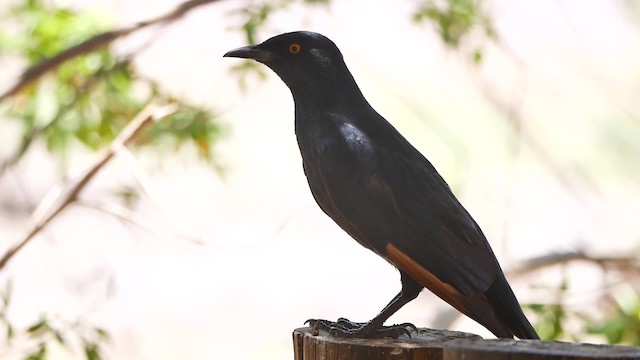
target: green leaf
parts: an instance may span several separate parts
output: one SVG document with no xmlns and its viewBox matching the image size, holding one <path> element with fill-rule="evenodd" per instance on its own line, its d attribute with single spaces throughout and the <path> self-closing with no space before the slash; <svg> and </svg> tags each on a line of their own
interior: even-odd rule
<svg viewBox="0 0 640 360">
<path fill-rule="evenodd" d="M 99 338 L 102 340 L 108 341 L 111 340 L 111 337 L 109 333 L 103 328 L 99 327 L 95 327 L 94 329 Z"/>
<path fill-rule="evenodd" d="M 47 351 L 47 347 L 46 343 L 41 343 L 38 348 L 35 352 L 28 355 L 23 359 L 27 360 L 45 360 L 46 358 Z"/>
<path fill-rule="evenodd" d="M 55 338 L 59 345 L 66 347 L 67 345 L 65 338 L 62 332 L 58 330 L 54 330 L 53 333 Z"/>
<path fill-rule="evenodd" d="M 4 309 L 8 308 L 10 304 L 12 298 L 13 290 L 13 282 L 10 280 L 8 280 L 3 291 L 2 291 L 0 295 L 1 299 Z"/>
<path fill-rule="evenodd" d="M 479 64 L 482 63 L 483 59 L 483 53 L 481 49 L 476 49 L 473 53 L 472 57 L 473 61 L 475 64 Z"/>
<path fill-rule="evenodd" d="M 14 329 L 11 323 L 7 322 L 6 325 L 6 338 L 9 343 L 14 337 L 15 335 Z"/>
<path fill-rule="evenodd" d="M 46 318 L 43 317 L 38 321 L 32 325 L 27 329 L 27 333 L 31 334 L 32 336 L 37 333 L 40 332 L 50 329 L 49 325 Z"/>
<path fill-rule="evenodd" d="M 478 29 L 489 37 L 493 34 L 489 12 L 485 8 L 485 0 L 449 0 L 436 2 L 431 0 L 422 0 L 417 10 L 412 17 L 413 21 L 418 23 L 429 22 L 433 25 L 440 34 L 444 43 L 452 47 L 457 48 L 474 30 Z M 475 55 L 471 58 L 476 62 L 479 58 Z"/>
<path fill-rule="evenodd" d="M 99 345 L 97 343 L 91 342 L 85 342 L 84 344 L 84 348 L 85 356 L 87 360 L 101 360 L 102 358 L 100 351 Z"/>
</svg>

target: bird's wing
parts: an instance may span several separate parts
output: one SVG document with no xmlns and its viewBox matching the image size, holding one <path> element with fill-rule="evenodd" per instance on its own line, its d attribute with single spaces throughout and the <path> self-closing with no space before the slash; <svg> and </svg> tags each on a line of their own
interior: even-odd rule
<svg viewBox="0 0 640 360">
<path fill-rule="evenodd" d="M 378 154 L 380 181 L 384 182 L 392 191 L 392 196 L 400 209 L 403 226 L 402 236 L 393 240 L 391 244 L 401 252 L 408 255 L 418 264 L 426 269 L 443 282 L 452 286 L 465 295 L 486 291 L 493 282 L 500 271 L 497 261 L 481 229 L 453 194 L 449 187 L 429 162 L 415 149 L 408 153 L 392 151 L 384 148 Z"/>
<path fill-rule="evenodd" d="M 483 293 L 487 290 L 500 271 L 497 261 L 479 227 L 451 192 L 448 186 L 429 162 L 390 126 L 387 133 L 398 136 L 389 143 L 400 144 L 403 150 L 392 149 L 362 132 L 357 136 L 344 136 L 323 149 L 313 164 L 305 164 L 305 170 L 315 198 L 322 209 L 346 231 L 360 243 L 382 256 L 407 273 L 427 271 L 429 279 L 420 280 L 434 283 L 425 287 L 449 287 L 465 296 Z"/>
</svg>

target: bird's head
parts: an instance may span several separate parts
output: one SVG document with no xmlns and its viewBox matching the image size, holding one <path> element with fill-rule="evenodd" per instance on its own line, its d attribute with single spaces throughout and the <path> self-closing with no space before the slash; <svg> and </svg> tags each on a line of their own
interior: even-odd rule
<svg viewBox="0 0 640 360">
<path fill-rule="evenodd" d="M 232 57 L 252 59 L 264 64 L 270 68 L 285 82 L 295 95 L 297 91 L 312 92 L 316 88 L 331 85 L 340 78 L 353 80 L 344 63 L 343 57 L 336 45 L 328 38 L 318 33 L 303 31 L 280 34 L 257 45 L 243 47 L 227 52 L 223 57 Z"/>
</svg>

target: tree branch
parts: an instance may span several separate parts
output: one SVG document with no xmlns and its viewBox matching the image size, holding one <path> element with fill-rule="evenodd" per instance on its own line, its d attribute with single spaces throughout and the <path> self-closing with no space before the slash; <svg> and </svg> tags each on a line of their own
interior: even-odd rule
<svg viewBox="0 0 640 360">
<path fill-rule="evenodd" d="M 178 105 L 173 104 L 157 108 L 151 105 L 148 106 L 135 117 L 120 133 L 104 151 L 85 171 L 82 175 L 67 183 L 66 188 L 54 188 L 44 197 L 31 216 L 29 229 L 25 236 L 14 244 L 0 259 L 0 271 L 4 268 L 8 262 L 48 224 L 69 205 L 74 202 L 87 185 L 95 176 L 113 157 L 119 150 L 126 146 L 147 126 L 177 111 Z"/>
<path fill-rule="evenodd" d="M 170 23 L 182 17 L 191 10 L 197 7 L 221 0 L 190 0 L 179 5 L 169 12 L 163 15 L 114 30 L 104 32 L 67 49 L 30 67 L 23 72 L 12 86 L 0 95 L 0 102 L 14 95 L 30 84 L 36 81 L 49 72 L 54 70 L 63 63 L 72 59 L 86 54 L 108 45 L 120 38 L 131 34 L 142 29 L 155 25 Z"/>
</svg>

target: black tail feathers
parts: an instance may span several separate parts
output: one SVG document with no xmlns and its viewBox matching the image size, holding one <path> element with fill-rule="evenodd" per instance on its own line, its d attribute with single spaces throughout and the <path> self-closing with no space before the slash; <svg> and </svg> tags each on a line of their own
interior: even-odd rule
<svg viewBox="0 0 640 360">
<path fill-rule="evenodd" d="M 485 294 L 495 313 L 500 320 L 504 325 L 512 334 L 520 339 L 540 339 L 538 335 L 524 314 L 510 286 L 502 274 L 494 282 Z"/>
</svg>

